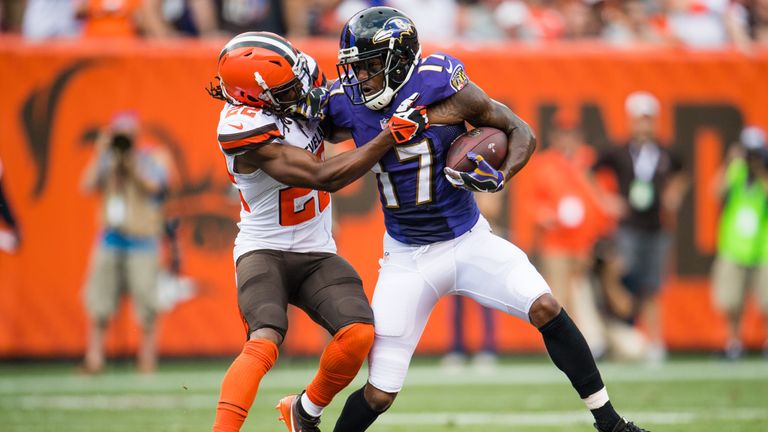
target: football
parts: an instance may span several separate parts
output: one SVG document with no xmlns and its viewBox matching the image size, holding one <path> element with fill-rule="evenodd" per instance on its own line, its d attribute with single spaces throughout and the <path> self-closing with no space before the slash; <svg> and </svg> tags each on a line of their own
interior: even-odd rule
<svg viewBox="0 0 768 432">
<path fill-rule="evenodd" d="M 500 168 L 507 154 L 507 137 L 505 133 L 498 129 L 487 127 L 479 127 L 471 130 L 457 137 L 451 145 L 446 156 L 446 166 L 458 171 L 471 171 L 476 168 L 476 164 L 465 156 L 470 151 L 482 156 L 492 166 L 497 169 Z"/>
</svg>

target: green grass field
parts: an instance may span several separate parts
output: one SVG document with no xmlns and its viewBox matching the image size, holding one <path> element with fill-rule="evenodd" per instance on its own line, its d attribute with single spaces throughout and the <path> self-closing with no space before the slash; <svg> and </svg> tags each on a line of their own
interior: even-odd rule
<svg viewBox="0 0 768 432">
<path fill-rule="evenodd" d="M 114 366 L 101 376 L 78 376 L 72 364 L 0 364 L 0 432 L 54 431 L 59 432 L 140 432 L 209 431 L 213 418 L 219 383 L 228 363 L 224 361 L 197 361 L 193 362 L 165 362 L 155 376 L 142 376 L 134 373 L 128 365 Z M 491 372 L 470 368 L 451 372 L 438 368 L 434 360 L 417 360 L 411 370 L 404 390 L 392 409 L 369 430 L 376 431 L 480 431 L 485 432 L 508 431 L 591 431 L 590 416 L 562 374 L 543 359 L 529 357 L 523 360 L 507 358 Z M 728 432 L 768 432 L 768 361 L 756 358 L 732 364 L 714 359 L 675 359 L 659 369 L 636 365 L 602 363 L 601 368 L 614 404 L 622 414 L 653 431 Z M 313 375 L 312 362 L 282 362 L 263 381 L 244 431 L 284 431 L 273 407 L 281 396 L 302 389 Z M 326 410 L 322 427 L 330 432 L 346 396 L 365 381 L 362 373 Z"/>
</svg>

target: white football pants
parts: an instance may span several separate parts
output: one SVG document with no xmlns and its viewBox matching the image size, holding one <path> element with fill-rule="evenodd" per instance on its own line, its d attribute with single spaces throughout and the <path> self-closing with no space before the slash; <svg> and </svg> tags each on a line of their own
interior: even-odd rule
<svg viewBox="0 0 768 432">
<path fill-rule="evenodd" d="M 411 358 L 433 308 L 440 298 L 447 295 L 461 295 L 469 297 L 484 305 L 529 321 L 528 314 L 531 305 L 541 296 L 551 291 L 544 279 L 529 261 L 525 253 L 513 244 L 491 232 L 488 222 L 482 216 L 470 231 L 455 239 L 422 246 L 413 246 L 402 243 L 385 234 L 384 239 L 384 256 L 380 261 L 381 269 L 372 302 L 375 320 L 375 340 L 369 359 L 369 382 L 378 389 L 387 392 L 399 392 L 404 382 Z"/>
</svg>

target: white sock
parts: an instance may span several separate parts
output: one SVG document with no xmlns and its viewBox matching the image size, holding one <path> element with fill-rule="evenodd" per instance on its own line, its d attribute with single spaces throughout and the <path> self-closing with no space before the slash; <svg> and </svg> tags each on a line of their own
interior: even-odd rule
<svg viewBox="0 0 768 432">
<path fill-rule="evenodd" d="M 310 415 L 314 417 L 319 417 L 322 413 L 324 407 L 319 406 L 315 404 L 310 400 L 305 391 L 301 397 L 301 402 L 302 406 L 306 412 Z"/>
<path fill-rule="evenodd" d="M 582 399 L 588 408 L 588 409 L 592 410 L 600 408 L 604 406 L 609 400 L 607 390 L 604 386 L 602 389 L 589 396 L 586 398 Z"/>
</svg>

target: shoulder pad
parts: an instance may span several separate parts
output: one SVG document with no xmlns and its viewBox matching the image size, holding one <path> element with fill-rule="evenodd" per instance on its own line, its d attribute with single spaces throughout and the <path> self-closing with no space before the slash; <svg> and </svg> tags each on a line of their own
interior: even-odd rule
<svg viewBox="0 0 768 432">
<path fill-rule="evenodd" d="M 257 108 L 227 104 L 221 114 L 218 129 L 218 140 L 222 150 L 229 155 L 241 154 L 260 145 L 284 138 L 273 118 Z"/>
</svg>

